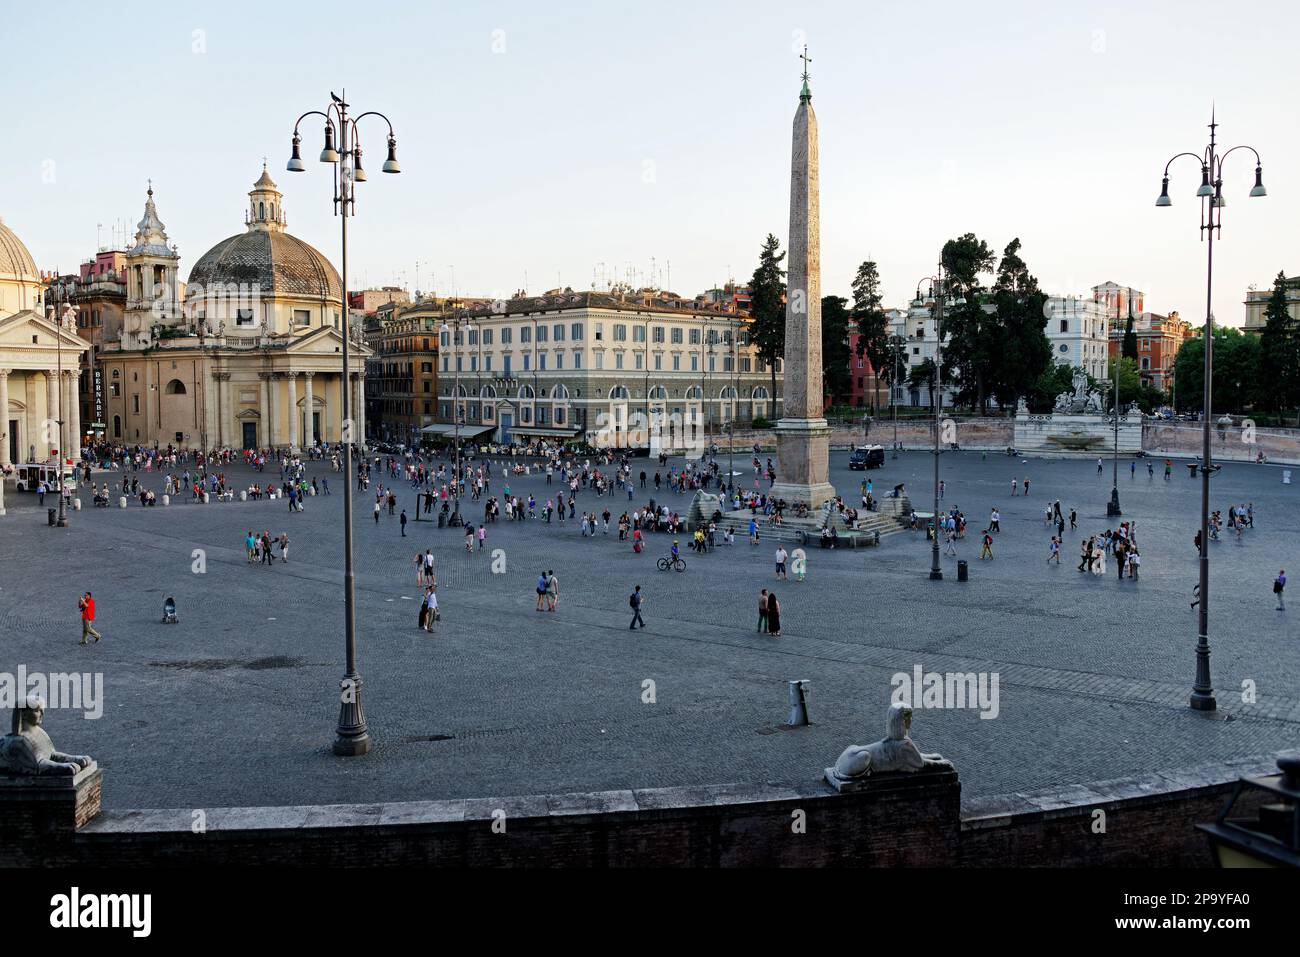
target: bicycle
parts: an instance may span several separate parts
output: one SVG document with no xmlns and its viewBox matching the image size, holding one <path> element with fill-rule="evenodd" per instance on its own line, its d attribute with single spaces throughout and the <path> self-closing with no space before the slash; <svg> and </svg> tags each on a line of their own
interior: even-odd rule
<svg viewBox="0 0 1300 957">
<path fill-rule="evenodd" d="M 667 570 L 674 569 L 678 572 L 684 572 L 686 565 L 685 561 L 679 557 L 674 558 L 669 556 L 659 558 L 657 565 L 659 570 Z"/>
</svg>

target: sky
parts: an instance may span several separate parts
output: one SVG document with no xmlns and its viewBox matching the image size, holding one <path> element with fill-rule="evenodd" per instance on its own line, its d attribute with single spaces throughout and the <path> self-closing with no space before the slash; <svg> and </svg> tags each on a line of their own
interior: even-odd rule
<svg viewBox="0 0 1300 957">
<path fill-rule="evenodd" d="M 1145 291 L 1147 309 L 1204 322 L 1207 249 L 1199 237 L 1198 168 L 1185 156 L 1172 166 L 1172 209 L 1154 207 L 1164 165 L 1178 151 L 1203 152 L 1213 106 L 1224 146 L 1248 143 L 1262 154 L 1268 198 L 1247 199 L 1255 165 L 1248 149 L 1230 155 L 1225 171 L 1224 229 L 1215 246 L 1215 321 L 1240 326 L 1246 290 L 1300 271 L 1300 129 L 1295 108 L 1300 69 L 1293 47 L 1300 6 L 1269 0 L 1238 6 L 1192 2 L 718 2 L 390 3 L 287 2 L 32 4 L 1 0 L 9 104 L 0 119 L 0 214 L 45 269 L 68 271 L 113 241 L 114 224 L 139 222 L 150 177 L 161 218 L 182 255 L 182 277 L 205 250 L 242 229 L 246 197 L 266 155 L 294 233 L 339 262 L 340 240 L 318 117 L 302 123 L 305 173 L 285 172 L 294 121 L 345 88 L 354 113 L 378 109 L 394 122 L 403 173 L 381 176 L 386 126 L 373 116 L 360 126 L 368 171 L 349 230 L 349 288 L 403 284 L 436 294 L 498 295 L 627 279 L 692 296 L 731 277 L 747 281 L 769 231 L 787 245 L 791 130 L 806 42 L 820 134 L 823 294 L 846 295 L 859 262 L 878 261 L 887 306 L 904 306 L 935 267 L 944 241 L 970 231 L 1000 251 L 1017 236 L 1030 269 L 1052 295 L 1089 295 L 1091 286 L 1110 279 Z"/>
</svg>

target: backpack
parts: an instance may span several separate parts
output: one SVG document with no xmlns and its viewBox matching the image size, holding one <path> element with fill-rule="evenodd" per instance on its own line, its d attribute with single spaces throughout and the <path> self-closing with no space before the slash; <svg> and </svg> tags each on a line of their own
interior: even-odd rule
<svg viewBox="0 0 1300 957">
<path fill-rule="evenodd" d="M 1273 586 L 1273 592 L 1276 594 L 1283 592 L 1283 587 L 1282 583 L 1280 579 L 1275 579 Z"/>
<path fill-rule="evenodd" d="M 537 584 L 537 592 L 540 594 L 546 592 L 546 580 L 545 576 L 539 576 Z"/>
<path fill-rule="evenodd" d="M 634 592 L 629 598 L 629 606 L 633 608 L 637 608 L 637 596 Z"/>
</svg>

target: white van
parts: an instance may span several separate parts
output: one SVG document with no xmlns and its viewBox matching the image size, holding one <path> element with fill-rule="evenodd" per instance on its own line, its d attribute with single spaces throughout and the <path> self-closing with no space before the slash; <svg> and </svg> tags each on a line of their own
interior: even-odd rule
<svg viewBox="0 0 1300 957">
<path fill-rule="evenodd" d="M 58 480 L 58 465 L 49 463 L 28 463 L 14 465 L 16 491 L 36 492 L 42 482 L 46 484 L 47 493 L 56 491 Z M 71 491 L 75 491 L 77 487 L 76 470 L 72 465 L 63 465 L 64 485 Z"/>
</svg>

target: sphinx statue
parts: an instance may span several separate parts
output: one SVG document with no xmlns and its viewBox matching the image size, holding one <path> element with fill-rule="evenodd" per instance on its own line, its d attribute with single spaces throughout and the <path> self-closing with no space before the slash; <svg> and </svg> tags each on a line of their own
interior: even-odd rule
<svg viewBox="0 0 1300 957">
<path fill-rule="evenodd" d="M 927 767 L 951 767 L 950 763 L 939 754 L 921 753 L 909 735 L 913 712 L 911 706 L 896 702 L 891 705 L 887 714 L 886 738 L 868 745 L 851 745 L 844 750 L 833 767 L 825 770 L 827 780 L 838 789 L 845 783 L 860 781 L 872 775 L 895 772 L 915 772 Z"/>
<path fill-rule="evenodd" d="M 45 703 L 39 696 L 29 696 L 23 704 L 14 709 L 11 733 L 0 738 L 0 776 L 20 777 L 29 776 L 72 776 L 95 764 L 91 756 L 65 754 L 56 750 L 49 736 L 42 726 Z"/>
</svg>

